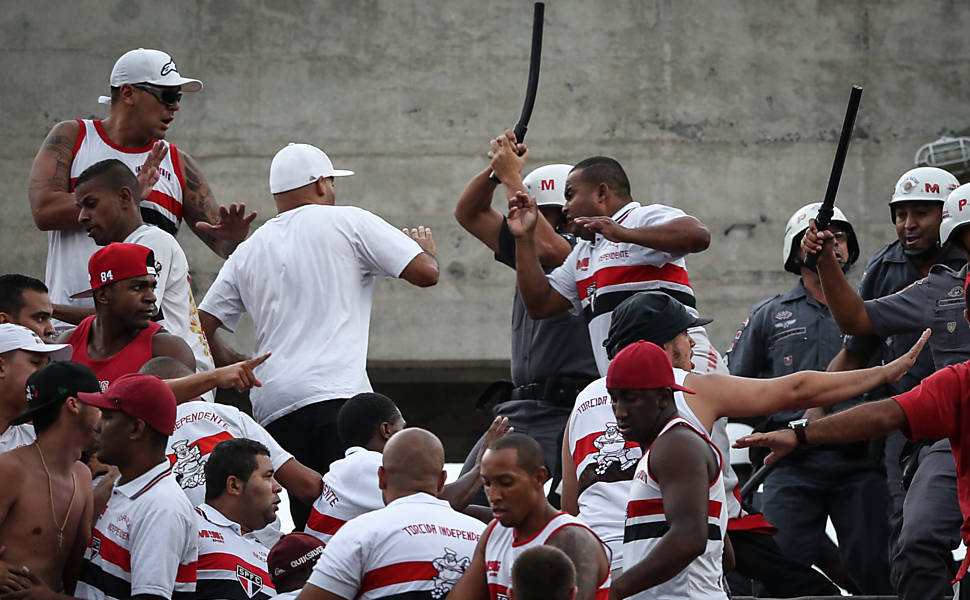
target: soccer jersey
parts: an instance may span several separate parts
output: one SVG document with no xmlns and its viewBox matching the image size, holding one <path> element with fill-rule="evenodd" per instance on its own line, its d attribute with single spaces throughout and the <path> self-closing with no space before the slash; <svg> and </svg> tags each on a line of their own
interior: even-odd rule
<svg viewBox="0 0 970 600">
<path fill-rule="evenodd" d="M 194 597 L 198 600 L 264 600 L 276 595 L 267 567 L 268 549 L 252 537 L 243 535 L 239 524 L 231 521 L 215 508 L 207 504 L 203 504 L 195 509 L 199 546 L 196 593 Z"/>
<path fill-rule="evenodd" d="M 679 415 L 667 422 L 657 437 L 658 439 L 676 426 L 685 426 L 703 438 L 708 443 L 718 462 L 718 477 L 709 485 L 708 502 L 708 532 L 705 552 L 674 577 L 661 584 L 640 592 L 630 597 L 639 600 L 683 600 L 726 600 L 727 596 L 722 585 L 722 563 L 724 540 L 727 528 L 723 479 L 720 469 L 722 460 L 718 449 L 704 432 Z M 649 467 L 650 448 L 648 448 L 637 466 L 627 505 L 624 539 L 624 571 L 629 570 L 646 558 L 670 528 L 665 516 L 663 499 L 659 483 L 654 479 Z"/>
<path fill-rule="evenodd" d="M 546 544 L 549 539 L 564 527 L 575 526 L 590 529 L 582 521 L 564 512 L 560 512 L 552 518 L 533 536 L 525 540 L 517 540 L 514 528 L 504 527 L 497 519 L 491 523 L 484 534 L 486 538 L 484 550 L 484 557 L 486 568 L 486 580 L 488 587 L 490 600 L 508 600 L 508 591 L 511 586 L 511 573 L 513 564 L 520 554 L 530 548 Z M 605 600 L 609 597 L 610 577 L 609 571 L 600 584 L 595 596 L 596 600 Z M 611 557 L 607 554 L 608 563 Z"/>
<path fill-rule="evenodd" d="M 92 307 L 94 302 L 89 298 L 71 299 L 71 295 L 89 288 L 87 265 L 90 258 L 98 248 L 93 239 L 88 237 L 84 229 L 79 226 L 73 229 L 48 231 L 48 255 L 45 278 L 52 303 Z M 126 148 L 116 145 L 108 139 L 99 120 L 79 120 L 80 129 L 73 153 L 68 191 L 73 192 L 75 181 L 82 172 L 95 163 L 108 159 L 119 159 L 137 174 L 146 159 L 155 141 L 142 148 Z M 168 151 L 158 167 L 159 177 L 148 198 L 141 203 L 143 220 L 161 227 L 173 235 L 177 232 L 182 216 L 183 183 L 177 147 L 168 143 Z M 69 325 L 59 322 L 61 329 Z"/>
<path fill-rule="evenodd" d="M 268 447 L 273 468 L 277 470 L 293 456 L 285 450 L 260 426 L 250 417 L 238 409 L 228 405 L 198 401 L 191 401 L 178 404 L 174 432 L 168 439 L 166 453 L 174 475 L 193 507 L 205 501 L 205 475 L 204 468 L 209 454 L 218 443 L 231 438 L 245 438 L 257 441 Z"/>
<path fill-rule="evenodd" d="M 115 487 L 104 510 L 97 520 L 83 558 L 83 563 L 75 594 L 80 598 L 95 599 L 125 599 L 141 594 L 173 598 L 191 598 L 195 591 L 198 547 L 195 517 L 191 506 L 172 476 L 169 461 L 164 461 L 132 480 Z"/>
<path fill-rule="evenodd" d="M 667 292 L 690 307 L 694 307 L 694 297 L 686 269 L 685 254 L 671 254 L 636 244 L 611 242 L 597 233 L 594 241 L 580 240 L 561 266 L 547 276 L 550 286 L 572 303 L 575 311 L 581 311 L 586 315 L 593 351 L 600 374 L 605 376 L 609 361 L 602 344 L 608 334 L 613 309 L 631 295 L 641 291 L 658 290 Z M 643 206 L 636 202 L 629 202 L 611 217 L 626 229 L 661 225 L 688 215 L 679 209 L 658 204 Z"/>
<path fill-rule="evenodd" d="M 329 542 L 331 538 L 346 522 L 368 512 L 383 508 L 384 503 L 379 485 L 377 472 L 382 463 L 383 454 L 355 446 L 347 449 L 344 458 L 332 463 L 329 470 L 323 477 L 323 491 L 313 505 L 304 532 L 314 535 L 325 544 Z"/>
<path fill-rule="evenodd" d="M 447 502 L 424 493 L 416 493 L 393 501 L 384 508 L 363 515 L 349 522 L 336 533 L 319 558 L 307 583 L 347 599 L 370 600 L 380 598 L 444 598 L 469 566 L 484 526 L 480 521 L 454 511 Z"/>
</svg>

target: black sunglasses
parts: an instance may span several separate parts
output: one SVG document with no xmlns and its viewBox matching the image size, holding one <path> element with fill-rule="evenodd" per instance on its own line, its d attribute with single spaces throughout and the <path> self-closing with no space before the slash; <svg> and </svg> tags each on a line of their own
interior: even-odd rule
<svg viewBox="0 0 970 600">
<path fill-rule="evenodd" d="M 152 95 L 161 103 L 168 106 L 174 105 L 181 100 L 182 94 L 180 91 L 173 89 L 163 89 L 149 84 L 141 83 L 131 84 L 131 86 L 146 92 Z"/>
</svg>

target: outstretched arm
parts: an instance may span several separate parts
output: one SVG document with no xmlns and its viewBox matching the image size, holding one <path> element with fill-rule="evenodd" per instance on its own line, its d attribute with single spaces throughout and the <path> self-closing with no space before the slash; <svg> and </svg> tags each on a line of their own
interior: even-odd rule
<svg viewBox="0 0 970 600">
<path fill-rule="evenodd" d="M 550 317 L 561 313 L 571 308 L 571 303 L 550 285 L 540 265 L 535 244 L 535 228 L 539 216 L 535 201 L 522 191 L 509 200 L 508 226 L 515 237 L 516 245 L 516 264 L 517 280 L 521 297 L 530 316 L 535 319 Z"/>
<path fill-rule="evenodd" d="M 435 247 L 430 227 L 420 226 L 412 229 L 403 228 L 404 233 L 410 236 L 422 248 L 423 252 L 412 259 L 400 274 L 400 278 L 418 287 L 427 287 L 434 286 L 438 280 L 438 262 L 435 256 Z"/>
<path fill-rule="evenodd" d="M 814 219 L 811 218 L 809 227 L 802 238 L 801 247 L 809 254 L 817 254 L 817 269 L 828 308 L 840 329 L 843 333 L 855 335 L 874 335 L 875 331 L 866 312 L 864 301 L 848 282 L 834 253 L 834 239 L 830 231 L 818 231 Z"/>
<path fill-rule="evenodd" d="M 183 197 L 183 214 L 185 221 L 199 239 L 212 249 L 219 256 L 227 258 L 248 235 L 250 226 L 258 213 L 254 211 L 247 215 L 245 204 L 233 204 L 228 208 L 218 206 L 204 176 L 195 161 L 186 153 L 179 149 L 179 159 L 181 163 L 184 178 Z"/>
<path fill-rule="evenodd" d="M 649 553 L 612 582 L 611 597 L 625 598 L 669 580 L 680 572 L 705 551 L 708 537 L 709 491 L 712 469 L 716 470 L 711 449 L 701 437 L 683 427 L 676 427 L 655 441 L 650 453 L 650 467 L 662 491 L 663 507 L 668 529 Z"/>
<path fill-rule="evenodd" d="M 907 425 L 906 416 L 902 408 L 894 398 L 887 399 L 866 403 L 836 414 L 808 423 L 805 429 L 806 441 L 811 445 L 854 442 L 878 437 Z M 758 433 L 743 437 L 736 441 L 734 446 L 738 448 L 757 446 L 770 448 L 771 452 L 764 461 L 767 466 L 774 463 L 797 447 L 799 443 L 793 430 L 779 430 L 768 433 Z"/>
<path fill-rule="evenodd" d="M 499 251 L 499 235 L 503 218 L 501 214 L 491 207 L 491 199 L 497 185 L 489 177 L 492 168 L 490 166 L 473 177 L 466 186 L 459 199 L 454 212 L 454 216 L 460 225 L 496 253 Z"/>
<path fill-rule="evenodd" d="M 686 375 L 685 384 L 697 392 L 687 400 L 709 431 L 715 419 L 725 416 L 735 418 L 773 414 L 782 410 L 792 410 L 831 405 L 854 397 L 884 384 L 895 383 L 909 370 L 930 337 L 928 328 L 909 351 L 888 364 L 854 371 L 832 372 L 804 371 L 773 379 L 758 379 L 719 375 Z"/>
<path fill-rule="evenodd" d="M 612 242 L 634 244 L 673 254 L 682 254 L 702 252 L 708 248 L 710 243 L 710 232 L 704 224 L 694 217 L 689 216 L 681 217 L 660 225 L 653 225 L 636 228 L 628 228 L 615 222 L 612 218 L 603 216 L 576 218 L 575 222 L 593 233 L 599 233 Z"/>
<path fill-rule="evenodd" d="M 241 361 L 230 365 L 200 372 L 179 378 L 164 381 L 172 390 L 179 403 L 201 395 L 216 388 L 234 388 L 239 392 L 243 392 L 253 387 L 260 387 L 261 383 L 254 374 L 254 369 L 268 358 L 272 353 L 267 353 L 260 357 Z"/>
<path fill-rule="evenodd" d="M 567 423 L 564 430 L 561 451 L 562 489 L 561 498 L 561 506 L 562 510 L 575 516 L 579 515 L 578 496 L 578 482 L 575 471 L 575 464 L 569 446 L 569 424 Z"/>
</svg>

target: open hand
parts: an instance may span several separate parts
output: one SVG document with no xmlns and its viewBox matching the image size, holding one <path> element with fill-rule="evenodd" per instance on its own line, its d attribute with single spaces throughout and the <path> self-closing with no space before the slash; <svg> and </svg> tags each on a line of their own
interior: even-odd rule
<svg viewBox="0 0 970 600">
<path fill-rule="evenodd" d="M 576 217 L 573 222 L 594 234 L 600 234 L 608 240 L 612 242 L 625 242 L 628 229 L 615 222 L 612 218 L 603 216 L 593 216 L 589 217 Z"/>
<path fill-rule="evenodd" d="M 258 214 L 255 210 L 246 216 L 246 205 L 242 203 L 232 203 L 228 208 L 224 206 L 219 206 L 219 216 L 215 223 L 211 224 L 201 220 L 195 225 L 200 232 L 206 233 L 220 240 L 237 244 L 245 240 L 249 233 L 250 226 Z"/>
<path fill-rule="evenodd" d="M 795 432 L 789 429 L 785 429 L 766 433 L 756 433 L 742 437 L 735 441 L 732 447 L 739 448 L 746 448 L 755 446 L 768 448 L 772 451 L 764 460 L 765 466 L 770 465 L 776 462 L 796 448 L 798 444 Z"/>
<path fill-rule="evenodd" d="M 508 427 L 509 418 L 505 417 L 496 417 L 491 424 L 487 431 L 483 442 L 476 457 L 475 466 L 480 466 L 483 454 L 493 442 L 506 435 L 514 432 L 514 427 Z"/>
<path fill-rule="evenodd" d="M 423 251 L 432 256 L 435 256 L 435 246 L 432 235 L 432 231 L 430 227 L 423 226 L 419 226 L 416 228 L 402 228 L 403 232 L 414 240 L 421 247 Z"/>
<path fill-rule="evenodd" d="M 146 200 L 149 196 L 155 184 L 159 178 L 159 173 L 158 168 L 168 151 L 168 144 L 161 140 L 157 140 L 154 144 L 145 161 L 138 172 L 137 177 L 140 193 L 140 200 Z"/>
<path fill-rule="evenodd" d="M 507 218 L 507 222 L 510 230 L 514 237 L 532 237 L 537 223 L 538 215 L 538 209 L 534 199 L 529 197 L 524 191 L 518 191 L 513 198 L 509 198 L 509 212 Z"/>
<path fill-rule="evenodd" d="M 886 383 L 894 383 L 900 380 L 905 373 L 912 367 L 920 353 L 931 336 L 931 329 L 925 329 L 917 341 L 908 351 L 891 362 L 883 366 L 886 372 Z"/>
</svg>

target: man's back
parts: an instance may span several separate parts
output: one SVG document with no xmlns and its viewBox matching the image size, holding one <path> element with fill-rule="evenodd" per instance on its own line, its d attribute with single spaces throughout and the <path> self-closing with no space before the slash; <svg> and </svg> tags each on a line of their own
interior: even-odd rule
<svg viewBox="0 0 970 600">
<path fill-rule="evenodd" d="M 227 261 L 199 308 L 217 317 L 228 329 L 233 330 L 243 312 L 250 312 L 256 328 L 255 353 L 273 352 L 273 356 L 257 371 L 263 386 L 252 391 L 255 418 L 263 424 L 316 401 L 347 397 L 371 389 L 365 370 L 370 313 L 375 276 L 397 277 L 421 250 L 417 243 L 375 215 L 355 207 L 307 205 L 280 213 L 257 230 Z"/>
</svg>

